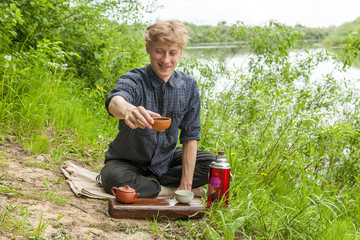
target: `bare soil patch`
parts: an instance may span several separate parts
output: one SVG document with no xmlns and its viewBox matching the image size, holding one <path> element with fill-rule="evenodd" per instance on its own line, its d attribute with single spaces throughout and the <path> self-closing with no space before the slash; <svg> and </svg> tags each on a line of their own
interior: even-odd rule
<svg viewBox="0 0 360 240">
<path fill-rule="evenodd" d="M 14 216 L 19 216 L 24 212 L 28 211 L 27 219 L 32 226 L 38 227 L 40 223 L 48 222 L 48 226 L 41 234 L 48 239 L 163 239 L 164 235 L 151 230 L 151 226 L 155 226 L 160 229 L 164 229 L 169 225 L 169 221 L 164 220 L 155 222 L 151 220 L 119 219 L 113 219 L 108 216 L 108 201 L 85 198 L 79 198 L 74 195 L 60 170 L 58 164 L 56 166 L 46 165 L 49 161 L 50 156 L 46 155 L 35 156 L 26 151 L 18 144 L 6 138 L 0 145 L 0 190 L 3 189 L 0 193 L 0 213 L 6 209 L 17 207 L 13 212 Z M 0 228 L 0 239 L 23 239 L 24 235 L 15 230 L 4 229 Z M 171 232 L 166 236 L 171 238 L 184 237 L 184 231 L 180 232 L 172 228 Z M 70 159 L 76 164 L 92 170 L 90 166 L 80 160 Z M 176 221 L 172 221 L 170 225 L 173 227 L 180 223 Z M 10 192 L 3 190 L 8 188 Z"/>
</svg>

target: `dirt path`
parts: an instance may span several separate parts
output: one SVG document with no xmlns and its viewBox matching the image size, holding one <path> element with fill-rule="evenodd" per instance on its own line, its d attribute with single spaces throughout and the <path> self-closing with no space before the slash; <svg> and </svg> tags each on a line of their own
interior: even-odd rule
<svg viewBox="0 0 360 240">
<path fill-rule="evenodd" d="M 48 162 L 48 155 L 35 156 L 28 153 L 17 144 L 5 138 L 0 145 L 0 218 L 4 216 L 5 208 L 15 218 L 10 221 L 3 221 L 6 227 L 2 228 L 0 224 L 0 239 L 23 239 L 25 235 L 34 230 L 30 226 L 30 224 L 36 228 L 42 223 L 49 223 L 48 227 L 41 234 L 49 239 L 163 239 L 162 234 L 158 234 L 150 229 L 153 228 L 165 229 L 169 222 L 154 222 L 145 220 L 121 219 L 112 219 L 107 214 L 107 201 L 84 198 L 78 198 L 73 194 L 58 167 L 44 167 Z M 173 228 L 170 234 L 171 238 L 181 237 L 183 233 L 177 232 Z M 82 162 L 71 159 L 75 164 L 91 169 Z M 21 227 L 19 227 L 21 219 L 28 219 L 29 224 L 25 224 Z M 178 224 L 175 220 L 171 222 L 172 227 Z M 60 205 L 53 202 L 64 202 L 64 204 Z M 20 222 L 13 227 L 11 223 Z M 7 219 L 11 219 L 8 215 Z"/>
</svg>

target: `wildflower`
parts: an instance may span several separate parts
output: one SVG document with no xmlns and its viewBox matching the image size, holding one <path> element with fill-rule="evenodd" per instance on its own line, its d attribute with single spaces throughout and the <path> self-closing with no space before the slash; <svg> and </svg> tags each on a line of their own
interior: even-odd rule
<svg viewBox="0 0 360 240">
<path fill-rule="evenodd" d="M 56 68 L 60 67 L 59 66 L 59 64 L 57 63 L 53 63 L 53 66 Z"/>
<path fill-rule="evenodd" d="M 8 55 L 4 57 L 6 59 L 4 60 L 11 61 L 12 57 L 9 55 Z"/>
<path fill-rule="evenodd" d="M 102 89 L 102 87 L 98 85 L 96 85 L 96 88 L 100 90 Z"/>
<path fill-rule="evenodd" d="M 232 156 L 236 155 L 236 153 L 231 153 L 231 157 Z"/>
<path fill-rule="evenodd" d="M 261 173 L 261 175 L 266 176 L 268 175 L 265 173 Z"/>
<path fill-rule="evenodd" d="M 133 38 L 131 38 L 132 42 L 135 42 Z"/>
<path fill-rule="evenodd" d="M 64 70 L 67 69 L 68 65 L 69 64 L 63 64 L 61 68 Z"/>
<path fill-rule="evenodd" d="M 3 66 L 6 68 L 10 67 L 9 66 L 9 63 L 7 63 Z"/>
<path fill-rule="evenodd" d="M 101 135 L 99 135 L 99 139 L 104 140 L 106 140 L 104 139 L 106 138 Z"/>
<path fill-rule="evenodd" d="M 360 181 L 359 177 L 354 176 L 354 178 L 358 181 Z"/>
</svg>

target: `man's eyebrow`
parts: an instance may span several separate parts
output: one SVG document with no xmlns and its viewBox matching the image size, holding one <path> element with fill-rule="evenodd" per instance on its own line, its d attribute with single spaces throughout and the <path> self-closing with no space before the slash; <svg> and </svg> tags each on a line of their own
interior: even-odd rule
<svg viewBox="0 0 360 240">
<path fill-rule="evenodd" d="M 158 51 L 167 51 L 166 49 L 165 49 L 161 47 L 157 47 L 153 50 Z M 179 49 L 170 49 L 169 51 L 168 49 L 168 52 L 179 52 Z"/>
</svg>

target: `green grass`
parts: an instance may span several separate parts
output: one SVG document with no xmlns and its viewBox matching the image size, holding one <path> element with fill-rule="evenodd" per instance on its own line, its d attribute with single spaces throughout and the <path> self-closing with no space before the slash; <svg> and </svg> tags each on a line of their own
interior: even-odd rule
<svg viewBox="0 0 360 240">
<path fill-rule="evenodd" d="M 27 210 L 27 209 L 20 205 L 14 205 L 10 203 L 5 206 L 0 205 L 0 219 L 2 220 L 0 223 L 1 228 L 7 230 L 11 232 L 10 237 L 15 238 L 21 237 L 31 239 L 43 239 L 41 234 L 49 225 L 51 221 L 44 219 L 41 217 L 37 225 L 33 225 L 29 220 L 29 216 L 31 212 Z"/>
<path fill-rule="evenodd" d="M 210 239 L 357 239 L 359 234 L 359 183 L 360 167 L 358 163 L 359 133 L 358 111 L 359 95 L 354 89 L 344 87 L 340 79 L 335 79 L 330 73 L 318 82 L 309 82 L 312 70 L 320 63 L 333 57 L 327 52 L 311 52 L 306 56 L 299 55 L 290 63 L 288 53 L 281 51 L 291 48 L 284 43 L 284 39 L 275 35 L 264 35 L 257 27 L 246 31 L 253 31 L 263 40 L 252 42 L 257 54 L 249 60 L 249 69 L 230 72 L 223 71 L 222 64 L 218 64 L 190 61 L 182 67 L 191 74 L 199 72 L 200 90 L 203 94 L 202 137 L 200 148 L 215 151 L 225 149 L 232 167 L 233 180 L 228 207 L 216 206 L 208 210 L 209 221 L 203 223 L 202 234 Z M 211 94 L 218 79 L 235 79 L 223 93 Z M 344 110 L 338 111 L 336 106 L 354 103 L 355 111 Z M 272 41 L 271 49 L 262 49 L 262 42 Z M 306 84 L 301 88 L 295 87 L 294 79 L 300 80 Z"/>
<path fill-rule="evenodd" d="M 0 153 L 0 167 L 5 167 L 9 165 L 9 164 L 6 158 L 3 153 Z"/>
</svg>

